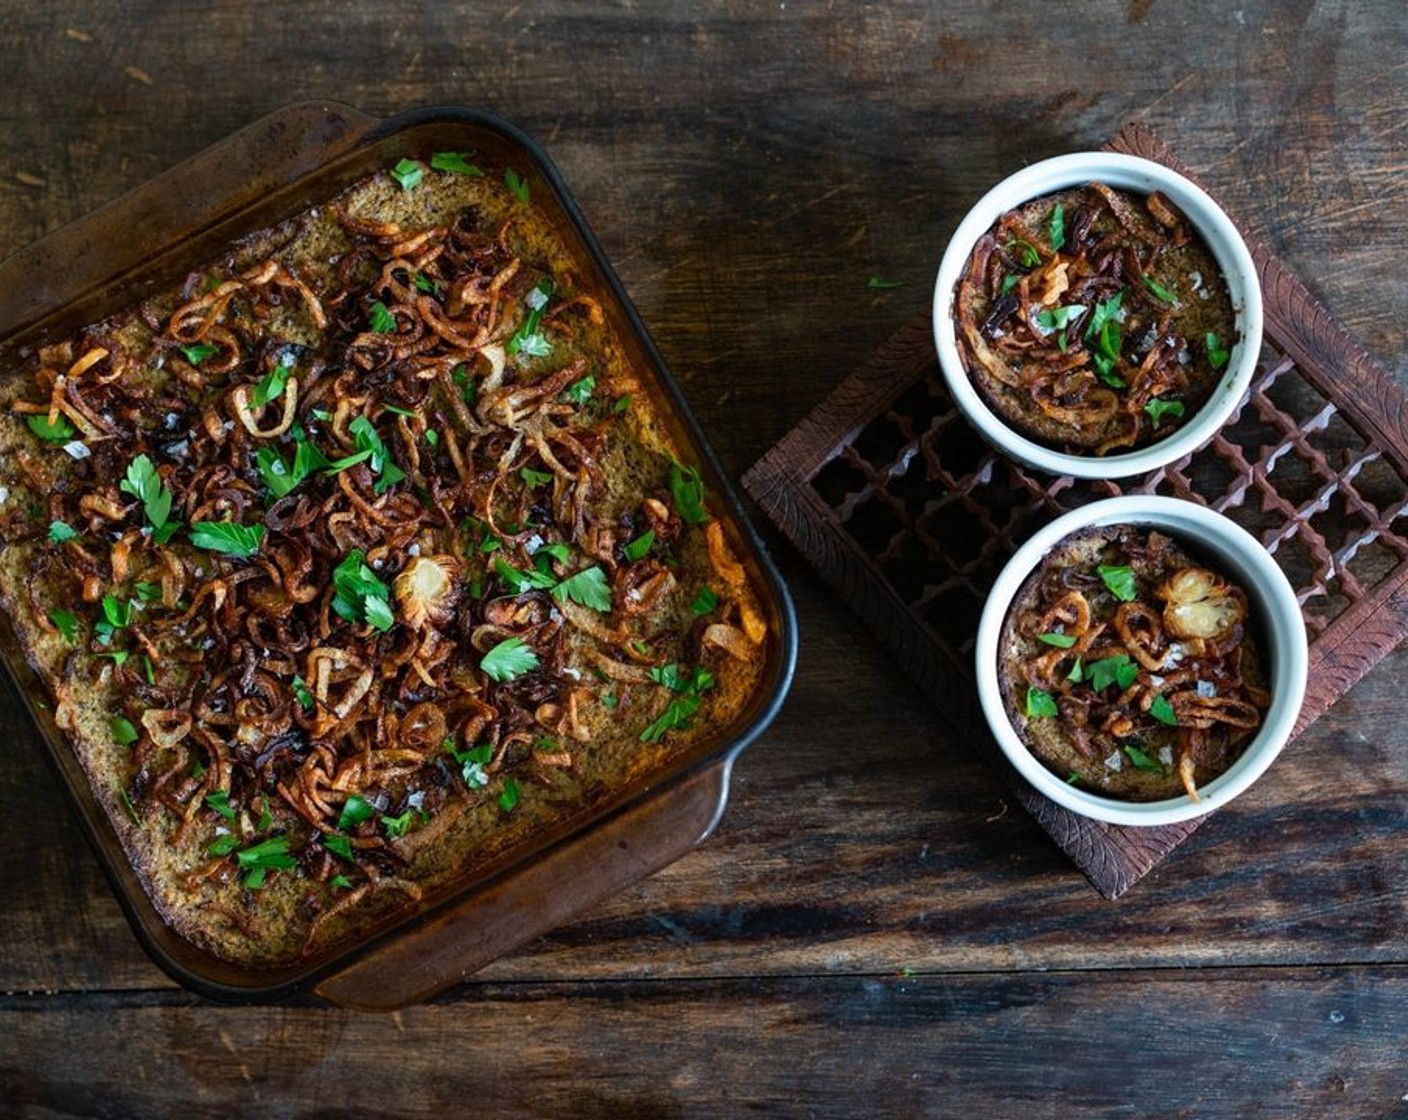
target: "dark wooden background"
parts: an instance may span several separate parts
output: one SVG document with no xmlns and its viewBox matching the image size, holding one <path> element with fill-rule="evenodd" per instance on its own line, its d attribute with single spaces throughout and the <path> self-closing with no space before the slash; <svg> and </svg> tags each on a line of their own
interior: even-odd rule
<svg viewBox="0 0 1408 1120">
<path fill-rule="evenodd" d="M 22 1117 L 500 1115 L 567 1117 L 857 1116 L 1408 1117 L 1408 708 L 1402 682 L 1408 654 L 1392 654 L 1283 757 L 1267 778 L 1119 901 L 1103 902 L 779 537 L 768 532 L 797 599 L 803 638 L 796 684 L 773 730 L 742 758 L 719 834 L 694 854 L 428 1004 L 387 1018 L 332 1009 L 311 999 L 242 1009 L 210 1005 L 174 987 L 142 954 L 74 826 L 11 694 L 0 689 L 0 1113 Z M 0 3 L 0 255 L 12 251 L 292 99 L 332 96 L 379 115 L 433 103 L 464 103 L 505 114 L 544 143 L 564 173 L 731 473 L 738 476 L 894 330 L 924 306 L 947 233 L 986 186 L 1029 160 L 1099 144 L 1128 119 L 1148 121 L 1404 386 L 1408 388 L 1408 16 L 1400 0 L 1088 3 L 533 2 L 502 6 L 369 0 Z M 867 289 L 870 275 L 904 282 L 888 292 Z"/>
</svg>

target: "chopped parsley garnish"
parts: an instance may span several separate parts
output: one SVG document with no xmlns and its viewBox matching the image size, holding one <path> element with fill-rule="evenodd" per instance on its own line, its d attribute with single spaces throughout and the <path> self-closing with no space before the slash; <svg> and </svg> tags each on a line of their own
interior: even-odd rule
<svg viewBox="0 0 1408 1120">
<path fill-rule="evenodd" d="M 239 558 L 248 558 L 257 554 L 265 534 L 265 526 L 261 524 L 246 526 L 231 522 L 198 522 L 191 524 L 190 541 L 195 547 Z"/>
<path fill-rule="evenodd" d="M 110 644 L 117 630 L 127 627 L 131 620 L 131 603 L 122 601 L 110 594 L 105 594 L 102 601 L 103 616 L 94 626 L 95 634 L 100 643 L 104 645 Z"/>
<path fill-rule="evenodd" d="M 639 738 L 642 742 L 656 743 L 669 731 L 688 727 L 690 721 L 701 705 L 703 693 L 712 688 L 715 682 L 713 675 L 701 667 L 696 669 L 692 675 L 686 675 L 678 665 L 668 665 L 652 671 L 652 677 L 677 695 L 656 720 L 651 723 L 640 733 Z"/>
<path fill-rule="evenodd" d="M 512 167 L 505 169 L 504 178 L 505 183 L 514 196 L 522 203 L 528 203 L 530 199 L 530 191 L 529 184 L 526 178 L 519 175 Z"/>
<path fill-rule="evenodd" d="M 672 460 L 669 481 L 670 490 L 676 510 L 688 524 L 702 524 L 710 519 L 704 508 L 705 490 L 701 477 L 695 468 Z"/>
<path fill-rule="evenodd" d="M 518 805 L 521 797 L 519 784 L 516 779 L 510 776 L 506 778 L 498 798 L 498 806 L 505 812 L 510 812 Z"/>
<path fill-rule="evenodd" d="M 470 153 L 462 153 L 451 151 L 434 153 L 429 164 L 434 170 L 475 177 L 483 177 L 484 173 L 480 168 L 468 162 L 467 157 Z"/>
<path fill-rule="evenodd" d="M 375 301 L 370 305 L 369 320 L 372 330 L 377 333 L 394 333 L 397 329 L 395 316 L 382 301 Z"/>
<path fill-rule="evenodd" d="M 419 162 L 403 158 L 391 169 L 390 174 L 404 191 L 411 190 L 421 182 L 424 174 L 424 167 Z"/>
<path fill-rule="evenodd" d="M 218 347 L 208 343 L 197 343 L 192 345 L 179 347 L 182 354 L 192 366 L 198 366 L 206 359 L 218 353 Z"/>
<path fill-rule="evenodd" d="M 552 481 L 554 476 L 551 472 L 538 471 L 525 466 L 519 470 L 519 477 L 530 490 L 535 490 Z"/>
<path fill-rule="evenodd" d="M 1101 691 L 1115 683 L 1121 691 L 1128 688 L 1134 681 L 1138 673 L 1138 665 L 1126 654 L 1121 654 L 1091 662 L 1085 669 L 1086 677 L 1096 691 Z"/>
<path fill-rule="evenodd" d="M 563 395 L 572 403 L 580 407 L 585 406 L 591 398 L 595 390 L 596 380 L 594 376 L 588 375 L 568 386 Z"/>
<path fill-rule="evenodd" d="M 1205 341 L 1208 360 L 1214 370 L 1220 370 L 1226 366 L 1230 358 L 1230 351 L 1222 346 L 1219 336 L 1214 332 L 1208 332 Z"/>
<path fill-rule="evenodd" d="M 612 414 L 621 414 L 628 410 L 631 404 L 632 398 L 631 394 L 624 394 L 615 401 L 612 407 Z"/>
<path fill-rule="evenodd" d="M 77 641 L 78 633 L 78 620 L 74 612 L 61 608 L 56 608 L 49 613 L 48 617 L 65 641 L 69 644 L 73 644 Z"/>
<path fill-rule="evenodd" d="M 558 579 L 548 568 L 545 555 L 538 562 L 538 566 L 526 572 L 518 570 L 500 555 L 494 557 L 493 566 L 495 572 L 513 594 L 520 595 L 531 589 L 552 590 L 558 584 Z"/>
<path fill-rule="evenodd" d="M 289 852 L 289 841 L 287 835 L 278 835 L 235 853 L 239 867 L 247 872 L 242 884 L 249 889 L 262 889 L 269 870 L 289 870 L 297 867 L 297 861 Z"/>
<path fill-rule="evenodd" d="M 116 715 L 111 718 L 110 729 L 113 740 L 119 745 L 127 746 L 136 742 L 140 736 L 133 724 L 126 718 L 120 715 Z"/>
<path fill-rule="evenodd" d="M 409 829 L 413 816 L 413 811 L 408 809 L 398 817 L 383 816 L 381 822 L 388 837 L 393 839 L 404 836 Z"/>
<path fill-rule="evenodd" d="M 372 818 L 376 813 L 376 808 L 370 801 L 358 794 L 351 794 L 344 802 L 339 817 L 337 827 L 341 830 L 345 831 Z"/>
<path fill-rule="evenodd" d="M 333 608 L 341 617 L 353 622 L 364 621 L 381 631 L 389 630 L 395 621 L 390 604 L 390 589 L 364 561 L 364 553 L 359 549 L 353 549 L 333 572 L 334 593 Z"/>
<path fill-rule="evenodd" d="M 166 543 L 180 527 L 180 522 L 169 520 L 173 499 L 171 492 L 164 485 L 155 466 L 146 454 L 140 454 L 130 464 L 123 480 L 119 485 L 120 490 L 132 495 L 142 502 L 145 516 L 152 531 L 153 539 L 158 543 Z"/>
<path fill-rule="evenodd" d="M 605 613 L 612 609 L 611 591 L 604 572 L 599 566 L 591 566 L 557 583 L 551 590 L 552 597 L 560 601 L 567 599 L 595 611 Z"/>
<path fill-rule="evenodd" d="M 213 856 L 224 856 L 229 854 L 239 847 L 241 841 L 239 836 L 232 833 L 228 833 L 219 837 L 208 846 L 207 853 Z"/>
<path fill-rule="evenodd" d="M 325 848 L 344 859 L 350 861 L 354 860 L 350 839 L 343 835 L 334 834 L 322 836 L 322 843 Z"/>
<path fill-rule="evenodd" d="M 1069 649 L 1076 643 L 1077 637 L 1059 632 L 1053 631 L 1040 634 L 1037 637 L 1039 642 L 1061 649 Z"/>
<path fill-rule="evenodd" d="M 1161 763 L 1151 757 L 1137 746 L 1129 744 L 1124 746 L 1123 751 L 1137 769 L 1152 771 L 1162 771 L 1164 768 Z"/>
<path fill-rule="evenodd" d="M 27 417 L 28 426 L 35 435 L 49 442 L 57 444 L 65 444 L 71 441 L 76 434 L 76 429 L 63 414 L 59 412 L 54 422 L 50 423 L 47 414 L 34 414 Z"/>
<path fill-rule="evenodd" d="M 376 494 L 381 495 L 391 486 L 405 479 L 405 474 L 394 461 L 370 419 L 365 416 L 358 416 L 349 423 L 348 430 L 353 436 L 360 455 L 367 459 L 372 473 L 379 476 L 374 488 Z M 332 464 L 330 469 L 339 470 L 352 463 L 348 461 L 356 457 L 349 457 Z"/>
<path fill-rule="evenodd" d="M 1039 326 L 1048 331 L 1057 331 L 1066 329 L 1076 321 L 1087 310 L 1083 304 L 1060 305 L 1041 311 L 1036 317 L 1036 322 Z"/>
<path fill-rule="evenodd" d="M 455 750 L 452 740 L 447 740 L 445 745 L 447 750 L 461 767 L 461 776 L 467 787 L 474 790 L 484 789 L 490 780 L 484 767 L 490 762 L 493 752 L 492 744 L 481 744 L 465 750 Z"/>
<path fill-rule="evenodd" d="M 551 344 L 541 332 L 540 327 L 544 312 L 552 293 L 553 287 L 551 279 L 543 279 L 530 290 L 523 300 L 529 310 L 520 325 L 508 342 L 506 349 L 509 354 L 523 353 L 530 356 L 541 357 L 551 354 Z"/>
<path fill-rule="evenodd" d="M 1049 227 L 1049 237 L 1051 249 L 1053 253 L 1061 249 L 1065 243 L 1065 216 L 1064 205 L 1058 202 L 1053 208 L 1050 218 Z"/>
<path fill-rule="evenodd" d="M 705 585 L 700 590 L 691 605 L 691 610 L 697 617 L 708 613 L 717 607 L 719 600 L 717 594 Z"/>
<path fill-rule="evenodd" d="M 230 804 L 228 790 L 222 789 L 217 789 L 206 795 L 204 799 L 205 804 L 223 818 L 231 821 L 235 820 L 237 813 L 236 808 Z"/>
<path fill-rule="evenodd" d="M 282 396 L 285 391 L 288 377 L 292 368 L 292 358 L 286 354 L 273 368 L 268 375 L 258 382 L 251 397 L 251 402 L 254 408 L 261 408 Z"/>
<path fill-rule="evenodd" d="M 1170 726 L 1178 726 L 1177 716 L 1169 700 L 1164 696 L 1160 694 L 1154 697 L 1149 709 L 1150 715 L 1160 722 Z"/>
<path fill-rule="evenodd" d="M 136 581 L 133 586 L 136 593 L 137 600 L 145 604 L 159 601 L 162 597 L 162 585 L 146 581 Z"/>
<path fill-rule="evenodd" d="M 905 282 L 901 280 L 893 280 L 880 277 L 880 276 L 873 275 L 868 278 L 866 288 L 874 290 L 891 290 L 902 286 Z"/>
<path fill-rule="evenodd" d="M 1121 602 L 1132 602 L 1136 597 L 1136 584 L 1132 567 L 1125 565 L 1099 565 L 1096 570 L 1106 588 Z"/>
<path fill-rule="evenodd" d="M 315 705 L 315 698 L 300 675 L 295 675 L 292 680 L 291 685 L 292 690 L 301 707 L 305 710 L 312 710 Z"/>
<path fill-rule="evenodd" d="M 1021 274 L 1013 273 L 1009 273 L 1004 278 L 1000 287 L 1000 294 L 1005 295 L 1012 291 L 1020 282 L 1022 278 Z"/>
<path fill-rule="evenodd" d="M 623 549 L 623 555 L 628 562 L 634 563 L 645 557 L 649 552 L 655 540 L 654 530 L 647 531 L 626 544 Z"/>
<path fill-rule="evenodd" d="M 330 885 L 336 888 L 347 890 L 352 888 L 352 884 L 345 874 L 339 874 L 331 877 L 328 881 Z"/>
<path fill-rule="evenodd" d="M 1176 293 L 1163 286 L 1148 276 L 1143 277 L 1144 284 L 1153 295 L 1160 300 L 1170 304 L 1176 302 Z"/>
<path fill-rule="evenodd" d="M 512 680 L 538 667 L 539 661 L 536 652 L 521 639 L 512 637 L 501 641 L 484 654 L 480 664 L 482 671 L 493 680 L 501 682 Z"/>
<path fill-rule="evenodd" d="M 62 543 L 79 538 L 79 533 L 62 520 L 55 520 L 50 523 L 48 534 L 49 541 L 56 543 Z"/>
<path fill-rule="evenodd" d="M 1049 692 L 1033 687 L 1028 687 L 1025 699 L 1025 713 L 1028 718 L 1041 718 L 1058 716 L 1058 709 L 1055 699 Z"/>
<path fill-rule="evenodd" d="M 1082 658 L 1078 656 L 1066 678 L 1069 683 L 1082 683 L 1085 678 Z"/>
<path fill-rule="evenodd" d="M 427 428 L 424 434 L 424 437 L 428 445 L 432 448 L 438 447 L 439 439 L 439 433 L 433 428 Z"/>
<path fill-rule="evenodd" d="M 1185 407 L 1183 401 L 1153 398 L 1144 405 L 1144 410 L 1153 420 L 1155 430 L 1159 428 L 1164 417 L 1180 418 L 1184 415 Z"/>
<path fill-rule="evenodd" d="M 1030 269 L 1040 264 L 1041 259 L 1040 254 L 1036 247 L 1025 240 L 1017 239 L 1007 244 L 1006 251 L 1013 256 L 1021 266 Z"/>
<path fill-rule="evenodd" d="M 333 466 L 321 451 L 303 435 L 295 436 L 295 449 L 292 465 L 287 464 L 279 453 L 270 447 L 262 447 L 255 453 L 255 465 L 263 481 L 277 500 L 286 496 L 317 470 Z M 362 455 L 358 461 L 370 457 L 368 453 Z"/>
</svg>

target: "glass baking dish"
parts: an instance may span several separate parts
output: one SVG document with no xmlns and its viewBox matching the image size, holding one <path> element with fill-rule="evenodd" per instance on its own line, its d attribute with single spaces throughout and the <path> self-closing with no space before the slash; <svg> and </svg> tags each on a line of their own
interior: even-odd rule
<svg viewBox="0 0 1408 1120">
<path fill-rule="evenodd" d="M 231 1000 L 268 1000 L 309 989 L 340 1005 L 389 1010 L 422 1000 L 684 854 L 708 836 L 724 811 L 733 760 L 772 720 L 788 688 L 795 662 L 796 630 L 791 600 L 672 377 L 556 169 L 538 146 L 510 124 L 481 112 L 455 107 L 426 108 L 379 121 L 343 104 L 299 103 L 273 113 L 109 204 L 0 262 L 0 370 L 13 369 L 34 349 L 175 284 L 192 269 L 221 256 L 234 241 L 332 198 L 349 184 L 402 159 L 441 150 L 471 150 L 533 169 L 536 203 L 546 211 L 597 298 L 656 412 L 684 456 L 697 465 L 765 613 L 768 629 L 761 682 L 739 715 L 614 795 L 465 874 L 464 879 L 350 946 L 289 966 L 259 969 L 230 965 L 176 934 L 159 916 L 46 703 L 44 686 L 25 658 L 9 617 L 0 615 L 0 653 L 136 934 L 153 959 L 178 982 L 208 997 Z"/>
</svg>

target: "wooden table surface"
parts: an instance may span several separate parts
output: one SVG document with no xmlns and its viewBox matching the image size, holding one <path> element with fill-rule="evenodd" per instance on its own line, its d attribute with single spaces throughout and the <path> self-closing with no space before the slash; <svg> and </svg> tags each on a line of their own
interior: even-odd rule
<svg viewBox="0 0 1408 1120">
<path fill-rule="evenodd" d="M 0 689 L 0 1114 L 19 1116 L 436 1116 L 667 1117 L 763 1114 L 818 1116 L 1408 1117 L 1408 726 L 1402 685 L 1408 654 L 1391 654 L 1284 755 L 1266 778 L 1121 899 L 1103 901 L 779 536 L 764 528 L 796 597 L 803 639 L 795 684 L 776 724 L 740 761 L 723 825 L 701 849 L 427 1004 L 387 1017 L 334 1009 L 310 997 L 267 1006 L 215 1006 L 175 987 L 142 953 L 80 835 L 11 692 Z M 336 97 L 377 115 L 443 102 L 506 115 L 543 142 L 564 173 L 731 474 L 737 477 L 926 301 L 944 240 L 985 186 L 1033 159 L 1099 144 L 1128 119 L 1146 120 L 1299 275 L 1401 386 L 1408 387 L 1408 17 L 1400 0 L 1350 2 L 850 3 L 542 0 L 509 6 L 367 0 L 5 3 L 0 17 L 0 254 L 9 253 L 290 100 Z M 903 284 L 871 291 L 871 275 Z"/>
</svg>

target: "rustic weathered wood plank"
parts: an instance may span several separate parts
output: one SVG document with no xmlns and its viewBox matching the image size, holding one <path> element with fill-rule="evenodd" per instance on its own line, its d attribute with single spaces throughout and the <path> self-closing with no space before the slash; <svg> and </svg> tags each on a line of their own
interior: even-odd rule
<svg viewBox="0 0 1408 1120">
<path fill-rule="evenodd" d="M 1073 1115 L 1189 1117 L 1222 1120 L 1338 1115 L 1402 1120 L 1408 1113 L 1399 1058 L 1408 1019 L 1408 983 L 1401 968 L 1357 971 L 1290 969 L 1268 974 L 1084 974 L 971 976 L 881 975 L 728 982 L 478 985 L 391 1018 L 303 1007 L 210 1010 L 181 996 L 0 1001 L 0 1090 L 12 1115 L 60 1118 L 167 1115 L 221 1118 L 238 1111 L 269 1117 L 436 1117 L 474 1112 L 497 1117 L 639 1118 L 794 1115 L 818 1118 L 1000 1116 L 1064 1119 Z M 43 1064 L 25 1064 L 20 1055 L 45 1055 Z"/>
</svg>

